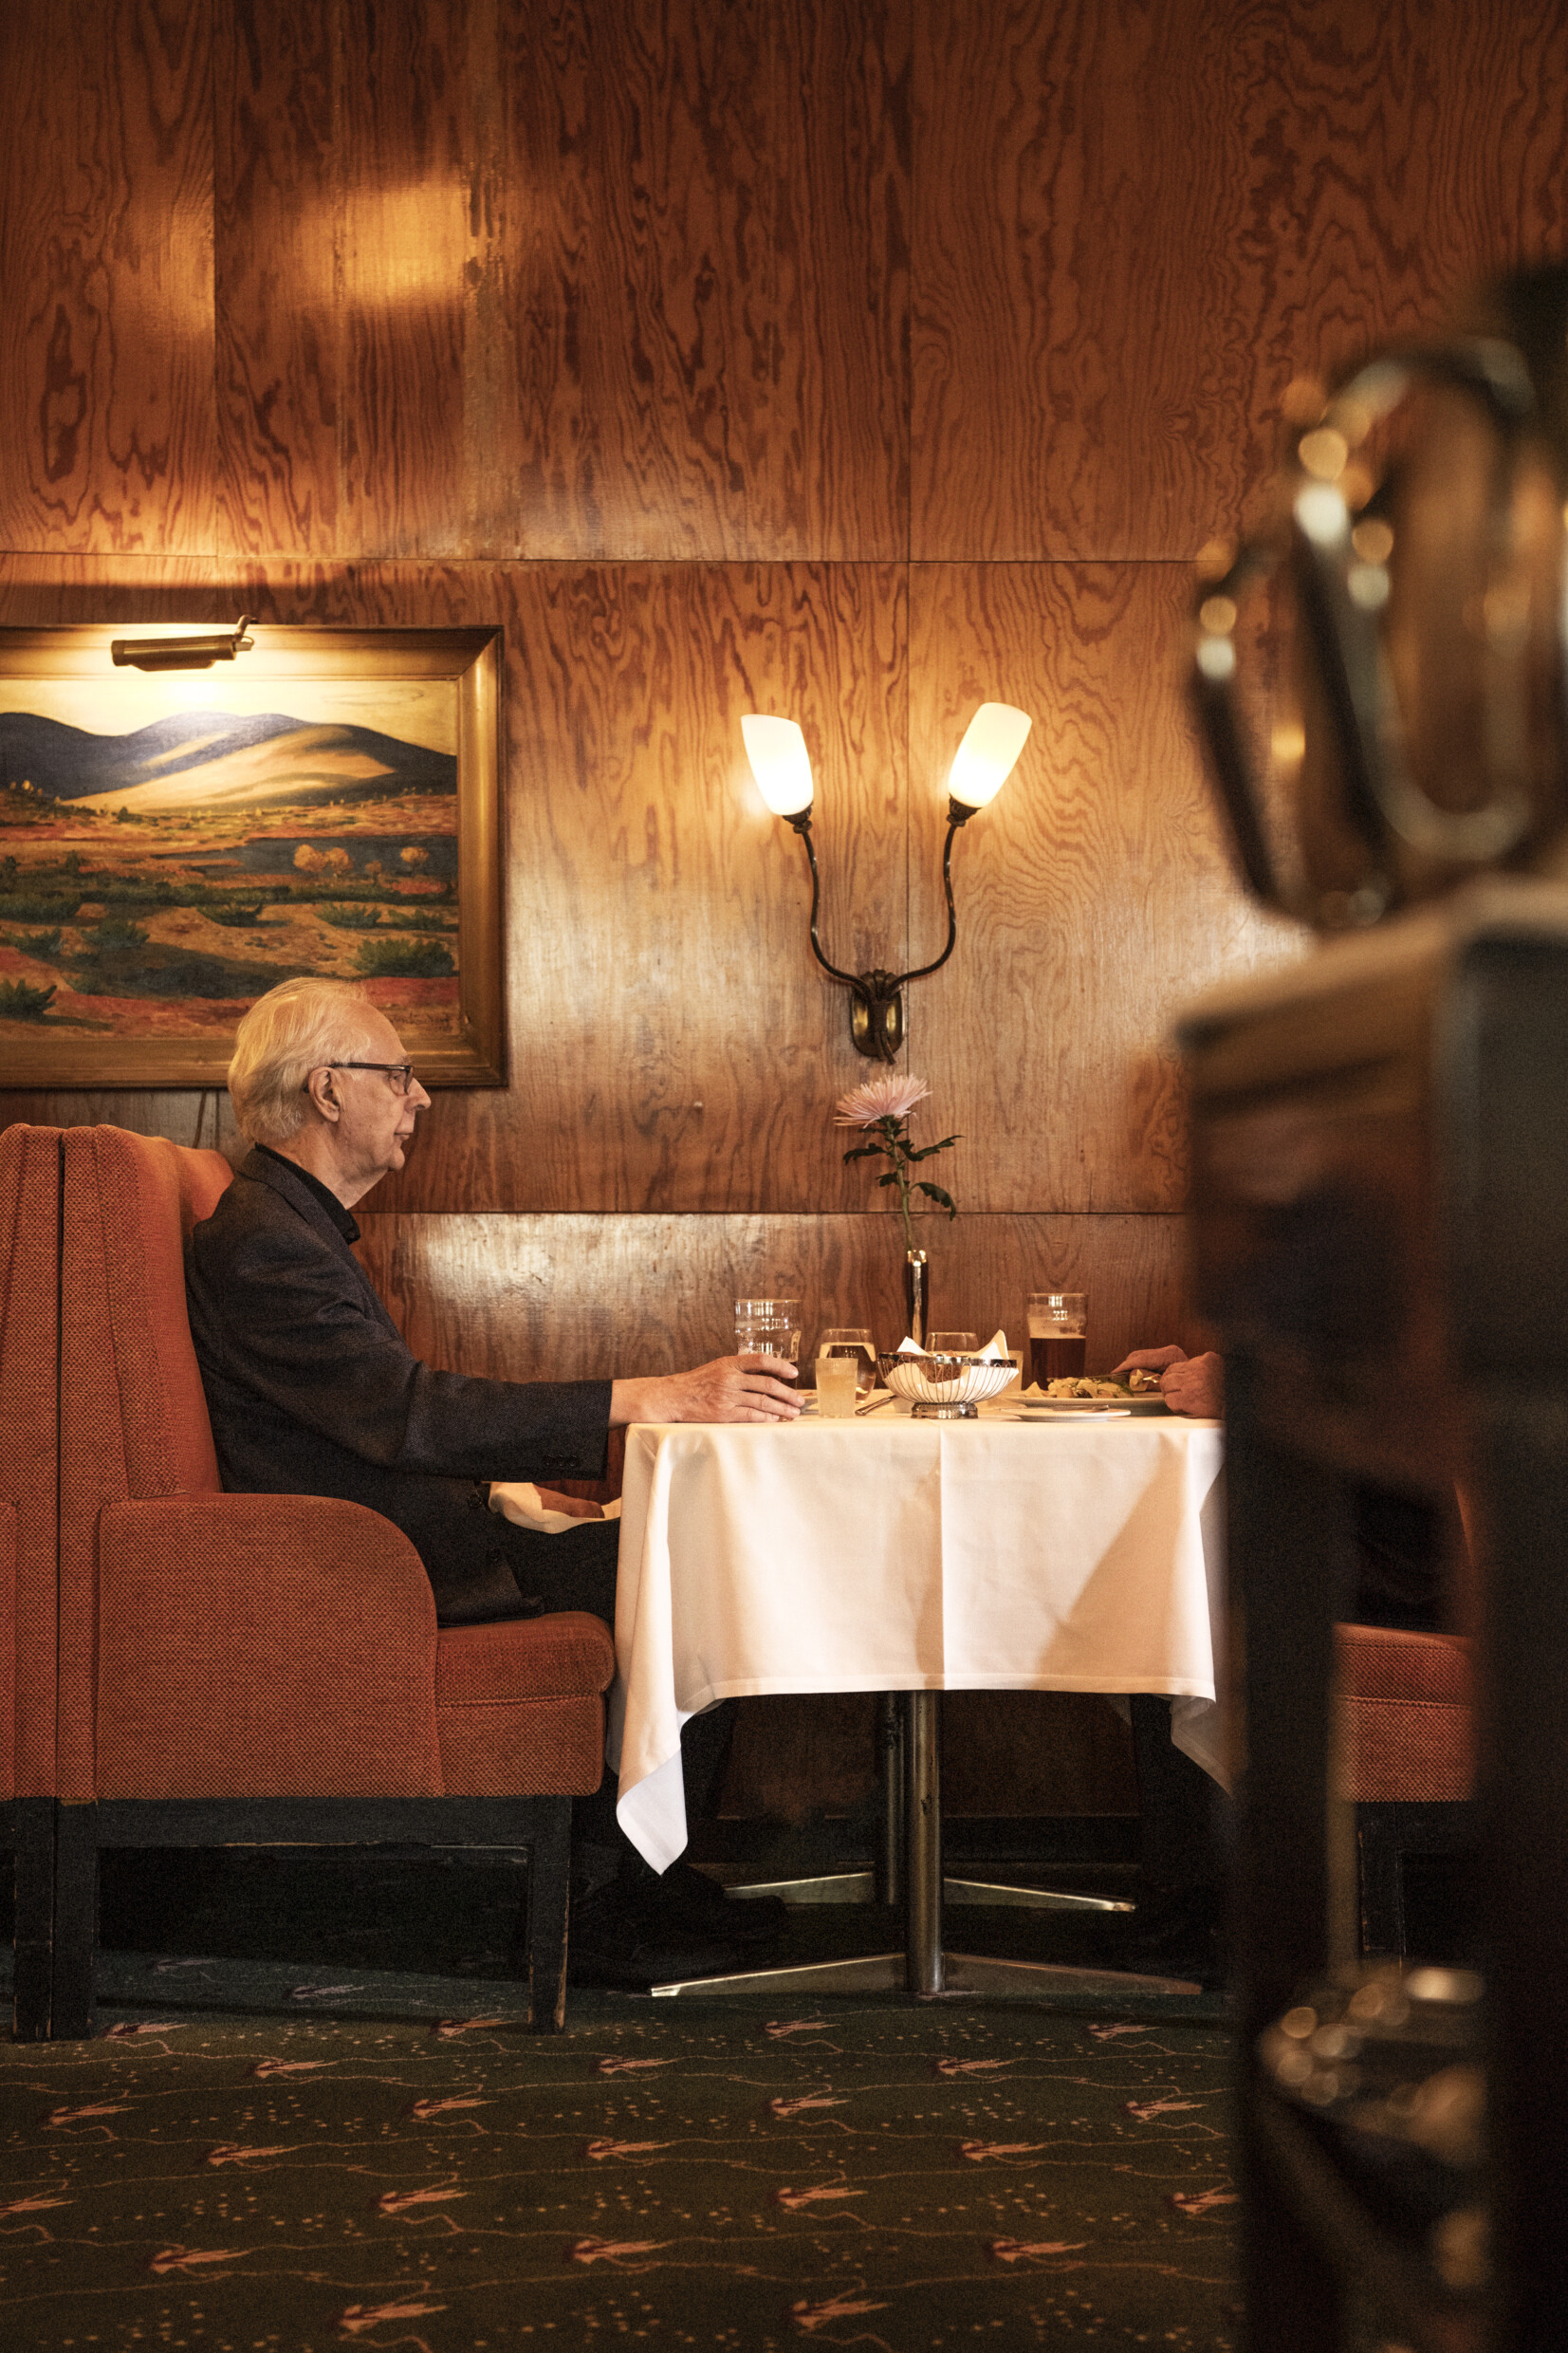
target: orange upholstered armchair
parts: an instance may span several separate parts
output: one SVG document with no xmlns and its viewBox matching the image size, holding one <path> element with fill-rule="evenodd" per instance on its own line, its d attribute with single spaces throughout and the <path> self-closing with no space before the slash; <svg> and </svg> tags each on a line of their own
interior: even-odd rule
<svg viewBox="0 0 1568 2353">
<path fill-rule="evenodd" d="M 615 1663 L 608 1630 L 586 1613 L 438 1631 L 431 1590 L 415 1550 L 393 1524 L 354 1504 L 308 1497 L 224 1495 L 185 1310 L 182 1240 L 230 1181 L 223 1158 L 103 1127 L 65 1134 L 61 1400 L 59 1811 L 53 1999 L 55 2033 L 87 2032 L 92 2011 L 98 1848 L 101 1846 L 246 1843 L 486 1845 L 529 1852 L 528 1946 L 533 2026 L 559 2026 L 563 2016 L 570 1796 L 597 1788 L 602 1765 L 603 1699 Z"/>
<path fill-rule="evenodd" d="M 59 1131 L 16 1124 L 0 1133 L 0 1839 L 15 1855 L 14 2025 L 20 2040 L 46 2035 L 49 2015 L 55 1767 L 55 1677 L 57 1612 L 58 1341 L 61 1155 Z"/>
<path fill-rule="evenodd" d="M 1463 1846 L 1469 1835 L 1468 1804 L 1474 1783 L 1470 1644 L 1462 1638 L 1342 1623 L 1336 1628 L 1343 1788 L 1356 1807 L 1361 1949 L 1365 1953 L 1407 1954 L 1404 1862 L 1411 1854 L 1450 1852 Z"/>
</svg>

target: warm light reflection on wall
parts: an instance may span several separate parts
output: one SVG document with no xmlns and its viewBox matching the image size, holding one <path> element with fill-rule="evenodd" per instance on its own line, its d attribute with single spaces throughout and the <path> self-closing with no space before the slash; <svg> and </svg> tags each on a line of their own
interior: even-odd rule
<svg viewBox="0 0 1568 2353">
<path fill-rule="evenodd" d="M 470 193 L 466 183 L 446 179 L 419 181 L 393 187 L 351 186 L 341 206 L 323 204 L 313 212 L 291 264 L 295 298 L 301 306 L 328 306 L 338 303 L 395 310 L 460 302 L 468 289 L 467 269 L 481 242 L 470 229 Z"/>
</svg>

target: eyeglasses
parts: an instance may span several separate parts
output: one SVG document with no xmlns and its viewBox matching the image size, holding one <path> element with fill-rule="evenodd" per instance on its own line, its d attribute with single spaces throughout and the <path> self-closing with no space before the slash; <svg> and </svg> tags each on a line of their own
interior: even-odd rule
<svg viewBox="0 0 1568 2353">
<path fill-rule="evenodd" d="M 414 1077 L 414 1066 L 411 1061 L 392 1065 L 365 1062 L 335 1062 L 315 1067 L 333 1069 L 343 1069 L 385 1072 L 391 1079 L 394 1090 L 399 1096 L 406 1097 Z M 309 1091 L 307 1079 L 301 1091 Z"/>
</svg>

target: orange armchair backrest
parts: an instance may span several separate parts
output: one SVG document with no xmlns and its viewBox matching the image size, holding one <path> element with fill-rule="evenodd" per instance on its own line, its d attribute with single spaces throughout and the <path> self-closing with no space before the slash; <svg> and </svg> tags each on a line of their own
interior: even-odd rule
<svg viewBox="0 0 1568 2353">
<path fill-rule="evenodd" d="M 98 1627 L 97 1569 L 98 1525 L 104 1507 L 127 1500 L 220 1491 L 210 1423 L 185 1308 L 183 1242 L 192 1226 L 210 1214 L 232 1175 L 223 1156 L 105 1127 L 66 1130 L 63 1146 L 59 1721 L 59 1795 L 81 1799 L 94 1790 L 93 1719 Z"/>
<path fill-rule="evenodd" d="M 65 1391 L 82 1412 L 69 1416 L 73 1454 L 85 1442 L 120 1458 L 104 1464 L 102 1500 L 214 1491 L 220 1487 L 207 1410 L 185 1307 L 183 1244 L 193 1226 L 212 1214 L 232 1173 L 217 1152 L 190 1150 L 110 1127 L 67 1131 L 65 1148 Z M 116 1391 L 75 1376 L 113 1364 Z"/>
<path fill-rule="evenodd" d="M 61 1167 L 60 1130 L 18 1124 L 0 1133 L 0 1798 L 52 1796 L 55 1785 L 58 1443 L 58 1298 Z"/>
</svg>

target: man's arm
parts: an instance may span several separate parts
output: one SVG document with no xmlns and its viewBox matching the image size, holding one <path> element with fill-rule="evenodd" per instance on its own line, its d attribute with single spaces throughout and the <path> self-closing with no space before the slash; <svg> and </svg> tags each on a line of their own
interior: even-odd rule
<svg viewBox="0 0 1568 2353">
<path fill-rule="evenodd" d="M 597 1475 L 602 1460 L 610 1383 L 516 1383 L 434 1371 L 415 1359 L 389 1322 L 358 1265 L 269 1192 L 247 1218 L 222 1213 L 194 1234 L 187 1271 L 192 1327 L 202 1369 L 340 1447 L 378 1467 L 475 1477 Z"/>
<path fill-rule="evenodd" d="M 798 1380 L 797 1367 L 781 1359 L 764 1355 L 741 1355 L 714 1361 L 681 1375 L 615 1380 L 611 1389 L 610 1420 L 612 1426 L 641 1422 L 764 1422 L 795 1418 L 802 1400 L 790 1384 Z"/>
</svg>

